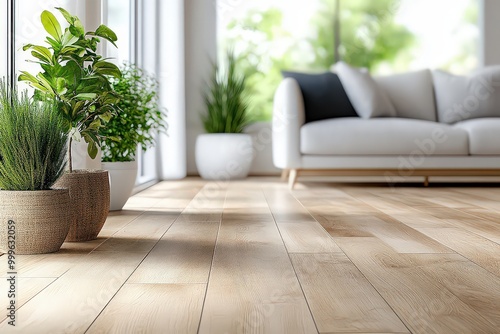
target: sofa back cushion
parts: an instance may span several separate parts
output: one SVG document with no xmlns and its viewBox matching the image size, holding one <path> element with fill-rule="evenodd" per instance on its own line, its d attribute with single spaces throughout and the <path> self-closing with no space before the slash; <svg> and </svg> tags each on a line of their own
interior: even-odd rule
<svg viewBox="0 0 500 334">
<path fill-rule="evenodd" d="M 283 76 L 295 79 L 298 83 L 302 93 L 304 101 L 304 106 L 306 119 L 306 123 L 332 118 L 347 117 L 357 117 L 357 114 L 352 105 L 337 75 L 329 72 L 320 74 L 310 74 L 282 71 Z"/>
<path fill-rule="evenodd" d="M 340 79 L 350 100 L 359 116 L 364 119 L 379 117 L 392 117 L 396 116 L 396 110 L 395 108 L 385 93 L 377 84 L 368 72 L 350 66 L 343 62 L 338 62 L 334 68 Z"/>
<path fill-rule="evenodd" d="M 438 114 L 438 121 L 445 123 L 455 123 L 463 120 L 487 117 L 500 117 L 500 66 L 494 66 L 485 68 L 477 71 L 468 76 L 459 76 L 441 71 L 434 71 L 433 76 Z"/>
<path fill-rule="evenodd" d="M 406 73 L 388 76 L 380 76 L 374 78 L 378 85 L 382 88 L 393 104 L 396 110 L 397 117 L 433 121 L 437 121 L 436 108 L 434 99 L 434 95 L 432 75 L 429 70 L 422 70 L 413 72 Z"/>
</svg>

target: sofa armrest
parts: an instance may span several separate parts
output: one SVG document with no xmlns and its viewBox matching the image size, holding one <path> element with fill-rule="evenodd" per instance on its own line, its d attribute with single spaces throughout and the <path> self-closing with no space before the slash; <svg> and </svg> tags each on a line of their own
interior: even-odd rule
<svg viewBox="0 0 500 334">
<path fill-rule="evenodd" d="M 273 163 L 277 168 L 286 169 L 296 169 L 301 167 L 300 138 L 300 128 L 305 122 L 305 114 L 303 97 L 299 86 L 296 80 L 292 78 L 285 78 L 280 84 L 275 94 L 274 100 L 273 121 L 273 126 L 272 130 L 273 138 Z"/>
</svg>

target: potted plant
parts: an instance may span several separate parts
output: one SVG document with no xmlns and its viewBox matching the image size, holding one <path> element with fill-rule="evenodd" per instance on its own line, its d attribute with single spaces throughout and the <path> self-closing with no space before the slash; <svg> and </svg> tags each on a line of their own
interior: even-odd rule
<svg viewBox="0 0 500 334">
<path fill-rule="evenodd" d="M 64 170 L 66 162 L 65 156 L 67 137 L 62 119 L 53 103 L 39 103 L 29 99 L 25 91 L 21 96 L 2 81 L 0 85 L 0 252 L 5 253 L 15 247 L 16 254 L 34 254 L 55 252 L 59 250 L 68 233 L 71 215 L 69 211 L 70 202 L 69 191 L 65 189 L 50 189 Z"/>
<path fill-rule="evenodd" d="M 57 183 L 59 187 L 69 188 L 75 218 L 68 235 L 68 241 L 85 241 L 95 239 L 105 222 L 109 209 L 109 184 L 107 171 L 72 170 L 72 140 L 84 140 L 88 145 L 88 153 L 92 159 L 97 155 L 101 142 L 100 131 L 115 113 L 115 105 L 119 99 L 110 84 L 110 77 L 120 78 L 121 73 L 118 67 L 102 58 L 97 51 L 99 43 L 104 39 L 114 44 L 117 39 L 116 34 L 106 26 L 101 25 L 94 31 L 85 32 L 82 22 L 62 8 L 57 8 L 69 25 L 63 30 L 57 18 L 50 11 L 42 11 L 41 22 L 48 35 L 46 39 L 47 47 L 30 44 L 23 46 L 24 51 L 29 50 L 36 61 L 41 67 L 42 71 L 35 76 L 23 70 L 18 80 L 28 82 L 35 90 L 35 98 L 39 100 L 55 100 L 59 111 L 65 122 L 65 127 L 69 136 L 68 153 L 69 172 L 63 175 Z"/>
<path fill-rule="evenodd" d="M 207 112 L 202 118 L 207 134 L 199 135 L 196 142 L 195 157 L 198 170 L 201 176 L 206 179 L 239 179 L 247 176 L 250 169 L 253 157 L 252 139 L 250 135 L 242 133 L 249 120 L 247 98 L 245 94 L 245 78 L 236 72 L 236 57 L 232 51 L 228 51 L 226 55 L 226 65 L 225 69 L 215 63 L 209 86 L 209 89 L 205 95 L 205 100 Z"/>
<path fill-rule="evenodd" d="M 166 129 L 164 109 L 159 106 L 158 84 L 155 78 L 133 64 L 124 64 L 121 69 L 122 77 L 112 80 L 112 88 L 120 96 L 120 100 L 116 106 L 120 109 L 120 117 L 113 117 L 102 130 L 103 141 L 102 150 L 103 169 L 108 170 L 110 174 L 111 188 L 111 198 L 110 211 L 121 210 L 130 196 L 134 187 L 137 175 L 137 162 L 135 158 L 138 147 L 145 151 L 154 144 L 157 132 Z"/>
</svg>

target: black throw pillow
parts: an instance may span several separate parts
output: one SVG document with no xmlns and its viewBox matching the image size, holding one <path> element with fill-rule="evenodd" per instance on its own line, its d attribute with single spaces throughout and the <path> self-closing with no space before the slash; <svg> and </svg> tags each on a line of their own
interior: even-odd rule
<svg viewBox="0 0 500 334">
<path fill-rule="evenodd" d="M 298 83 L 303 95 L 306 119 L 306 123 L 332 118 L 349 117 L 358 117 L 358 116 L 347 95 L 337 74 L 329 72 L 318 74 L 311 74 L 283 71 L 282 74 L 285 78 L 294 78 Z"/>
</svg>

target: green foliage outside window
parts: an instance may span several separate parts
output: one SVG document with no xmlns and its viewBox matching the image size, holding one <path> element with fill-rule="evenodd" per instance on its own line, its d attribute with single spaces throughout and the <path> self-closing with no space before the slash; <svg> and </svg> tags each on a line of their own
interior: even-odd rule
<svg viewBox="0 0 500 334">
<path fill-rule="evenodd" d="M 247 78 L 247 86 L 251 94 L 251 113 L 255 120 L 270 120 L 272 115 L 273 95 L 282 78 L 280 70 L 326 71 L 334 64 L 334 32 L 335 4 L 334 0 L 320 0 L 322 5 L 309 24 L 314 32 L 314 37 L 304 41 L 298 40 L 283 28 L 283 14 L 281 10 L 273 8 L 264 12 L 250 11 L 244 19 L 231 22 L 226 29 L 242 33 L 226 39 L 225 43 L 235 46 L 238 53 L 238 66 Z M 354 66 L 365 67 L 373 71 L 380 63 L 393 60 L 405 53 L 414 41 L 413 36 L 409 30 L 395 22 L 399 0 L 350 0 L 341 2 L 340 22 L 341 28 L 341 47 L 339 51 L 342 59 Z M 278 40 L 287 41 L 278 43 Z"/>
</svg>

